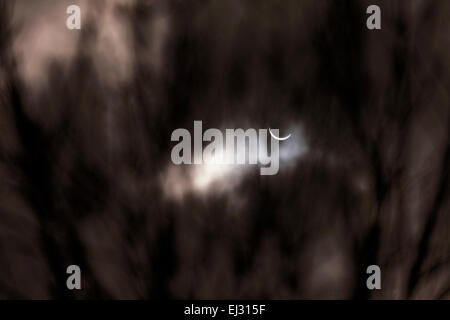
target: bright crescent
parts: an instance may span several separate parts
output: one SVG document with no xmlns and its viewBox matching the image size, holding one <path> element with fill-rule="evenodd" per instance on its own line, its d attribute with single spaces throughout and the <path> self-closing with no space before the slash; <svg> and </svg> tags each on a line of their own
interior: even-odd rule
<svg viewBox="0 0 450 320">
<path fill-rule="evenodd" d="M 281 138 L 276 136 L 272 133 L 270 128 L 269 127 L 269 132 L 272 137 L 276 140 L 280 141 L 284 141 L 290 138 L 291 136 L 291 134 L 288 135 L 288 136 Z"/>
</svg>

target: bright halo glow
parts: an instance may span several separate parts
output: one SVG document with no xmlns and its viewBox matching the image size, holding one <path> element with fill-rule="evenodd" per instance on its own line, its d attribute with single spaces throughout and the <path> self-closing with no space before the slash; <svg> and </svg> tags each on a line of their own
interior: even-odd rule
<svg viewBox="0 0 450 320">
<path fill-rule="evenodd" d="M 223 153 L 218 153 L 205 159 L 203 159 L 205 164 L 200 165 L 196 165 L 192 175 L 192 181 L 194 188 L 200 191 L 203 191 L 210 187 L 213 183 L 220 179 L 220 183 L 225 184 L 227 183 L 226 178 L 231 172 L 235 166 L 228 164 L 224 164 L 223 159 Z"/>
</svg>

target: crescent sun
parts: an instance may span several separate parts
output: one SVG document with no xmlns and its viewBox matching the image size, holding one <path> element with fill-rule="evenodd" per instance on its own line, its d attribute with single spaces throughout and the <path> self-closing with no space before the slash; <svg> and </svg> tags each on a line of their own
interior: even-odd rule
<svg viewBox="0 0 450 320">
<path fill-rule="evenodd" d="M 291 134 L 288 135 L 288 136 L 280 138 L 281 137 L 278 137 L 272 133 L 270 128 L 269 127 L 269 132 L 273 139 L 274 138 L 276 140 L 280 141 L 284 141 L 290 138 L 291 136 Z"/>
</svg>

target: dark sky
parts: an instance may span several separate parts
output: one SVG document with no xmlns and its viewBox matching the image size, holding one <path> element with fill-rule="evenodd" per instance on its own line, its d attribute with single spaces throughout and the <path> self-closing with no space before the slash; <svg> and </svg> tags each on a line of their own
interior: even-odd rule
<svg viewBox="0 0 450 320">
<path fill-rule="evenodd" d="M 0 298 L 140 299 L 155 298 L 402 299 L 407 298 L 450 299 L 449 173 L 450 93 L 449 1 L 377 1 L 382 13 L 382 30 L 366 29 L 368 1 L 295 0 L 165 1 L 114 0 L 108 1 L 1 0 L 0 23 Z M 173 165 L 171 133 L 179 127 L 193 131 L 194 120 L 201 120 L 204 128 L 280 129 L 280 136 L 293 135 L 280 143 L 280 170 L 276 176 L 260 176 L 258 166 Z M 69 291 L 66 287 L 66 268 L 73 263 L 81 267 L 83 291 Z M 82 8 L 82 30 L 66 29 L 66 6 L 77 3 Z M 375 264 L 381 266 L 382 290 L 368 291 L 366 267 Z"/>
</svg>

